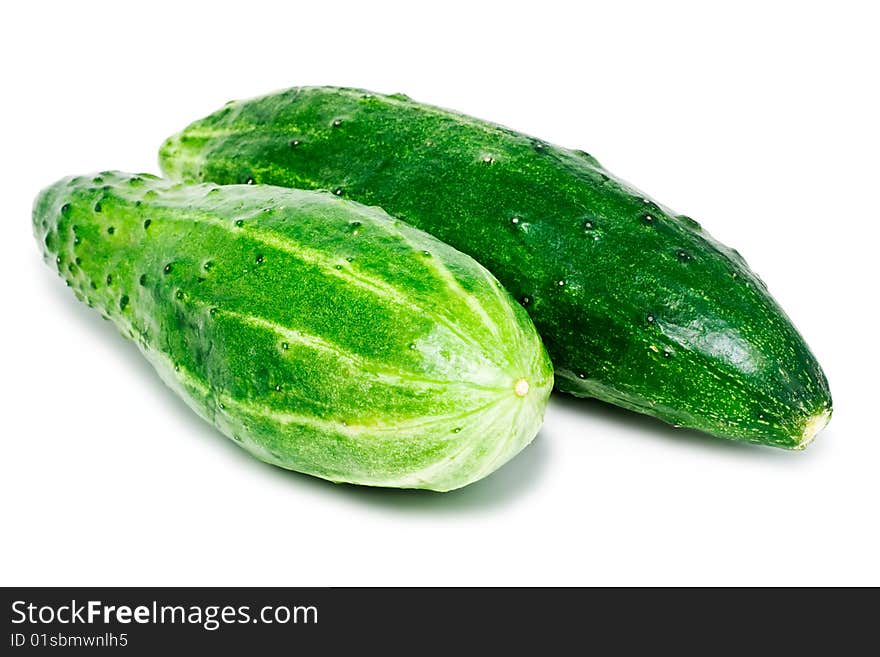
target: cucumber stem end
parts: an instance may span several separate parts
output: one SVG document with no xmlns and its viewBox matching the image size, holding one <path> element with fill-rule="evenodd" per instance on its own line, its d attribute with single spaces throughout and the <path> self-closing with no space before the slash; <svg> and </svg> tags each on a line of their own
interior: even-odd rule
<svg viewBox="0 0 880 657">
<path fill-rule="evenodd" d="M 798 440 L 796 449 L 803 449 L 808 446 L 823 429 L 827 424 L 830 418 L 831 414 L 829 410 L 824 410 L 809 418 L 804 426 L 803 432 Z"/>
</svg>

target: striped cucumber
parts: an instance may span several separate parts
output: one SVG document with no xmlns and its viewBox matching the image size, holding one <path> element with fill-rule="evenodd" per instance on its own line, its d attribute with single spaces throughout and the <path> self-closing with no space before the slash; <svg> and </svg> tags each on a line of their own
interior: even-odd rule
<svg viewBox="0 0 880 657">
<path fill-rule="evenodd" d="M 356 89 L 298 88 L 247 101 L 231 103 L 164 142 L 159 156 L 165 172 L 186 181 L 211 180 L 219 183 L 258 182 L 305 188 L 322 188 L 383 209 L 471 255 L 487 267 L 528 310 L 553 359 L 558 389 L 580 396 L 592 396 L 676 424 L 735 439 L 790 448 L 803 448 L 831 417 L 831 399 L 825 375 L 796 329 L 738 253 L 715 241 L 692 219 L 672 212 L 611 175 L 588 153 L 564 149 L 492 124 L 409 100 Z"/>
<path fill-rule="evenodd" d="M 201 416 L 262 461 L 334 481 L 380 486 L 450 490 L 482 478 L 511 458 L 532 440 L 540 425 L 553 378 L 548 358 L 529 317 L 486 270 L 469 257 L 380 211 L 326 193 L 261 186 L 185 186 L 147 176 L 104 171 L 98 175 L 64 179 L 41 192 L 34 205 L 34 229 L 45 256 L 81 300 L 96 308 L 137 344 L 162 377 Z"/>
</svg>

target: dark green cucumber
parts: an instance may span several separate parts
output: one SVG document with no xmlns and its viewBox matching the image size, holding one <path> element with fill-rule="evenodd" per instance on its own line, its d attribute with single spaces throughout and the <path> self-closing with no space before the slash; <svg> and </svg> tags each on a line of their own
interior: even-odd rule
<svg viewBox="0 0 880 657">
<path fill-rule="evenodd" d="M 831 416 L 831 400 L 825 375 L 798 332 L 739 254 L 712 239 L 693 219 L 672 212 L 611 175 L 588 153 L 564 149 L 492 124 L 395 96 L 338 88 L 297 88 L 267 96 L 230 104 L 166 141 L 159 156 L 165 172 L 186 181 L 210 180 L 220 183 L 257 182 L 324 190 L 382 208 L 473 256 L 495 274 L 530 313 L 552 357 L 558 389 L 580 396 L 590 396 L 714 435 L 796 449 L 809 443 Z"/>
<path fill-rule="evenodd" d="M 382 486 L 450 490 L 489 474 L 518 452 L 536 435 L 553 380 L 549 359 L 528 316 L 485 269 L 469 257 L 380 211 L 326 193 L 261 186 L 185 186 L 149 176 L 104 172 L 99 175 L 65 179 L 44 190 L 36 200 L 33 217 L 35 233 L 45 256 L 81 300 L 96 308 L 137 344 L 165 380 L 196 412 L 261 460 L 335 481 Z"/>
</svg>

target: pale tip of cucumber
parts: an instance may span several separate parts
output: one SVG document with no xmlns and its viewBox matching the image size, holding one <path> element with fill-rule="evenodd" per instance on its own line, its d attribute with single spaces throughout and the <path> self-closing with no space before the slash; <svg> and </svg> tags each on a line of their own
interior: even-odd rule
<svg viewBox="0 0 880 657">
<path fill-rule="evenodd" d="M 523 397 L 527 395 L 529 391 L 530 387 L 528 381 L 522 377 L 521 379 L 517 380 L 514 386 L 514 390 L 515 394 L 519 397 Z"/>
<path fill-rule="evenodd" d="M 831 414 L 829 410 L 825 410 L 808 419 L 805 425 L 802 433 L 798 440 L 796 449 L 803 449 L 810 444 L 828 423 Z"/>
</svg>

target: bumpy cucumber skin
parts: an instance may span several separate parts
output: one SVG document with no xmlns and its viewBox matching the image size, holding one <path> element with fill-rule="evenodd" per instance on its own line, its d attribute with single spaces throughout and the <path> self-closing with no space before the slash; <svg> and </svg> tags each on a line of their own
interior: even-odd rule
<svg viewBox="0 0 880 657">
<path fill-rule="evenodd" d="M 352 88 L 296 88 L 251 100 L 231 103 L 167 140 L 159 151 L 162 170 L 185 181 L 258 182 L 330 191 L 369 204 L 374 204 L 471 255 L 488 268 L 529 311 L 554 362 L 558 389 L 580 396 L 589 396 L 718 436 L 794 449 L 804 447 L 829 420 L 832 404 L 826 377 L 801 336 L 739 254 L 714 240 L 692 219 L 672 212 L 611 175 L 588 153 L 564 149 L 489 123 L 414 102 L 402 95 L 386 96 Z"/>
<path fill-rule="evenodd" d="M 552 366 L 530 319 L 492 276 L 469 257 L 380 211 L 326 193 L 259 186 L 179 185 L 143 174 L 106 173 L 65 179 L 42 191 L 35 203 L 32 223 L 46 262 L 55 267 L 80 300 L 94 307 L 137 344 L 165 380 L 200 415 L 263 461 L 334 481 L 379 486 L 452 490 L 484 477 L 520 451 L 536 435 L 553 382 Z"/>
</svg>

